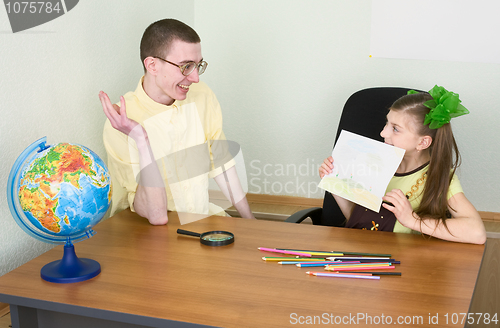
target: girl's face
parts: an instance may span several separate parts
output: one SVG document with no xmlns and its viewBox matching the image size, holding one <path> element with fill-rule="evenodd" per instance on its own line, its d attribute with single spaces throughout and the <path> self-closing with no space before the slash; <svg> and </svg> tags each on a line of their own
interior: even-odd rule
<svg viewBox="0 0 500 328">
<path fill-rule="evenodd" d="M 395 111 L 391 110 L 387 116 L 387 122 L 384 128 L 380 134 L 384 139 L 384 143 L 392 145 L 406 150 L 405 156 L 411 154 L 420 149 L 420 145 L 423 138 L 416 133 L 416 127 L 412 117 L 404 112 L 402 111 Z"/>
</svg>

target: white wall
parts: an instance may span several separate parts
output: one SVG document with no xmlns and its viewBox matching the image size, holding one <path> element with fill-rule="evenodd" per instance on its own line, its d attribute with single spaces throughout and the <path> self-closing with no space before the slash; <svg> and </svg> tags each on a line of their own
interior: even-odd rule
<svg viewBox="0 0 500 328">
<path fill-rule="evenodd" d="M 102 129 L 105 119 L 98 98 L 99 89 L 108 92 L 112 100 L 118 100 L 119 95 L 135 88 L 142 73 L 142 67 L 139 56 L 139 43 L 144 29 L 153 21 L 174 16 L 190 25 L 194 25 L 194 1 L 168 0 L 149 0 L 145 1 L 127 0 L 87 0 L 78 2 L 76 7 L 63 16 L 45 24 L 26 31 L 12 34 L 5 8 L 0 7 L 0 110 L 2 118 L 0 122 L 0 228 L 0 276 L 52 247 L 28 236 L 17 226 L 10 213 L 6 199 L 7 179 L 13 162 L 27 146 L 43 136 L 47 136 L 48 143 L 73 142 L 87 146 L 106 159 L 102 141 Z"/>
<path fill-rule="evenodd" d="M 240 143 L 245 157 L 250 192 L 291 195 L 322 198 L 323 193 L 315 190 L 319 179 L 316 167 L 330 154 L 343 105 L 349 95 L 360 89 L 377 86 L 401 86 L 428 90 L 437 84 L 458 93 L 471 114 L 453 120 L 452 126 L 464 160 L 459 175 L 466 194 L 478 210 L 500 212 L 500 176 L 497 168 L 500 158 L 498 142 L 500 121 L 497 96 L 500 85 L 500 65 L 457 62 L 370 58 L 371 1 L 319 0 L 312 1 L 298 0 L 221 0 L 199 1 L 195 2 L 195 27 L 202 37 L 203 55 L 210 64 L 203 78 L 217 94 L 223 109 L 225 133 L 227 137 Z M 491 31 L 490 42 L 499 42 L 495 31 Z"/>
</svg>

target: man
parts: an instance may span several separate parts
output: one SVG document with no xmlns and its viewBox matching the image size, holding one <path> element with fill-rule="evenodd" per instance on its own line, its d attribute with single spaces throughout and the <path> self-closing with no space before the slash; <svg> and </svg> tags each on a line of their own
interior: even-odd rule
<svg viewBox="0 0 500 328">
<path fill-rule="evenodd" d="M 213 147 L 217 143 L 223 143 L 225 139 L 222 129 L 222 118 L 219 104 L 213 92 L 203 83 L 199 83 L 199 77 L 205 70 L 208 64 L 203 60 L 199 35 L 191 28 L 182 22 L 172 19 L 164 19 L 151 24 L 145 31 L 141 41 L 140 52 L 145 74 L 141 79 L 135 92 L 130 92 L 120 99 L 120 106 L 112 105 L 107 95 L 101 91 L 99 95 L 107 119 L 103 134 L 104 143 L 108 156 L 108 163 L 113 182 L 113 202 L 111 214 L 129 207 L 154 225 L 162 225 L 168 222 L 167 209 L 182 212 L 198 213 L 207 215 L 224 214 L 221 208 L 208 202 L 208 176 L 213 177 L 222 191 L 243 217 L 254 218 L 240 184 L 233 160 L 217 168 L 214 164 L 216 155 L 214 149 L 227 149 L 227 147 Z"/>
</svg>

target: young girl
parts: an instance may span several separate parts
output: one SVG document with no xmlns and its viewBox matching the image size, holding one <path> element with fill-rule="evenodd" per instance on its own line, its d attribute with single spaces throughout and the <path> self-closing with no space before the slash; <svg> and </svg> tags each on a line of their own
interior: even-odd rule
<svg viewBox="0 0 500 328">
<path fill-rule="evenodd" d="M 411 233 L 415 231 L 442 239 L 459 242 L 482 244 L 486 241 L 486 232 L 480 216 L 474 207 L 465 196 L 455 172 L 460 163 L 460 155 L 449 123 L 451 118 L 469 113 L 467 109 L 461 105 L 457 94 L 448 91 L 442 87 L 435 86 L 429 93 L 418 93 L 412 90 L 395 102 L 387 115 L 387 122 L 381 134 L 386 144 L 405 149 L 405 155 L 394 176 L 389 183 L 379 214 L 336 195 L 334 196 L 340 208 L 347 219 L 346 227 Z M 334 165 L 333 157 L 328 157 L 320 167 L 319 172 L 321 178 L 332 172 Z"/>
</svg>

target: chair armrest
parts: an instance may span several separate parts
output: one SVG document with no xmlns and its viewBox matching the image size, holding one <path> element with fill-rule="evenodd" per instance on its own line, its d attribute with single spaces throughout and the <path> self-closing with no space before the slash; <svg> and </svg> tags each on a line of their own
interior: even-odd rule
<svg viewBox="0 0 500 328">
<path fill-rule="evenodd" d="M 315 208 L 310 208 L 299 211 L 293 214 L 287 218 L 284 222 L 296 223 L 300 223 L 301 222 L 308 217 L 312 218 L 313 224 L 319 224 L 321 218 L 322 208 L 320 207 L 313 207 Z"/>
</svg>

